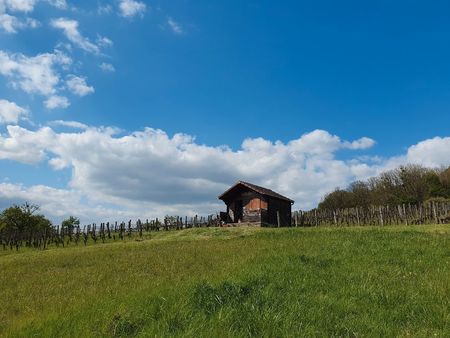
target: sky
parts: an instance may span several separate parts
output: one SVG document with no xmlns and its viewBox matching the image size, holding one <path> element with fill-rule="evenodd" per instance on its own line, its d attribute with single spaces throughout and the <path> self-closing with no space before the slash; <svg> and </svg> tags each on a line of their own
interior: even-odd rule
<svg viewBox="0 0 450 338">
<path fill-rule="evenodd" d="M 365 179 L 401 165 L 413 163 L 431 167 L 450 166 L 450 3 L 446 1 L 264 1 L 117 0 L 106 1 L 38 0 L 0 0 L 0 208 L 27 201 L 40 205 L 42 212 L 56 223 L 70 215 L 80 217 L 82 222 L 117 221 L 173 215 L 204 215 L 217 212 L 225 208 L 216 197 L 239 179 L 270 188 L 295 200 L 294 209 L 310 210 L 329 192 L 338 187 L 344 188 L 352 181 Z"/>
</svg>

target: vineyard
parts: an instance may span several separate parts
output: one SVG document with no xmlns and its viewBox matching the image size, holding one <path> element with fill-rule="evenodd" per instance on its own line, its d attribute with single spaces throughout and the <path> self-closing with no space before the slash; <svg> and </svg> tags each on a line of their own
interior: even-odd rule
<svg viewBox="0 0 450 338">
<path fill-rule="evenodd" d="M 109 240 L 115 241 L 138 236 L 140 239 L 146 233 L 163 230 L 179 230 L 191 228 L 206 227 L 216 227 L 221 225 L 219 216 L 210 215 L 206 217 L 165 217 L 162 222 L 157 218 L 153 220 L 147 220 L 144 222 L 139 219 L 134 223 L 130 220 L 127 222 L 101 223 L 98 225 L 94 223 L 82 226 L 75 226 L 70 228 L 61 226 L 57 226 L 52 228 L 46 228 L 40 231 L 35 229 L 32 231 L 18 231 L 0 232 L 0 241 L 4 250 L 10 249 L 18 251 L 20 247 L 27 247 L 41 249 L 45 249 L 51 245 L 66 247 L 71 244 L 78 245 L 80 244 L 87 245 L 89 241 L 95 244 L 99 242 L 104 243 Z"/>
<path fill-rule="evenodd" d="M 139 220 L 135 221 L 93 224 L 71 227 L 57 226 L 41 230 L 0 232 L 0 242 L 4 250 L 18 250 L 22 247 L 45 249 L 50 246 L 64 247 L 71 245 L 86 245 L 90 243 L 104 243 L 108 241 L 119 241 L 134 237 L 141 238 L 148 233 L 158 231 L 180 230 L 193 228 L 216 227 L 227 226 L 220 215 L 216 215 L 187 217 L 167 216 L 161 220 L 157 218 L 143 221 Z M 326 210 L 296 211 L 292 213 L 292 226 L 297 227 L 322 226 L 371 226 L 437 224 L 445 224 L 450 223 L 450 202 L 433 202 L 424 204 L 404 204 L 396 206 L 382 206 L 366 208 L 354 208 L 334 210 Z M 277 226 L 284 227 L 283 223 Z"/>
<path fill-rule="evenodd" d="M 315 209 L 311 211 L 303 212 L 302 211 L 294 212 L 293 218 L 293 224 L 304 226 L 319 226 L 324 225 L 347 226 L 380 225 L 378 226 L 393 225 L 408 225 L 431 224 L 445 224 L 450 223 L 450 202 L 429 202 L 431 203 L 411 204 L 405 204 L 394 206 L 374 206 L 366 208 L 361 207 L 335 210 L 319 210 Z"/>
</svg>

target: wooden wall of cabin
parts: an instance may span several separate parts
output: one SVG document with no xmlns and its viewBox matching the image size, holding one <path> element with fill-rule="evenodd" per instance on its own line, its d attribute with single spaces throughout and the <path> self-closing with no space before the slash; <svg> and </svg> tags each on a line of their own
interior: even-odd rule
<svg viewBox="0 0 450 338">
<path fill-rule="evenodd" d="M 281 200 L 273 198 L 270 198 L 268 202 L 268 214 L 267 218 L 269 224 L 276 226 L 278 225 L 277 215 L 277 211 L 279 211 L 280 217 L 280 226 L 291 226 L 291 203 L 288 201 Z"/>
<path fill-rule="evenodd" d="M 241 213 L 236 209 L 239 204 L 238 201 L 242 201 L 242 216 L 240 220 L 241 222 L 256 223 L 267 222 L 267 209 L 268 207 L 267 200 L 257 192 L 249 191 L 244 191 L 235 195 L 231 201 L 227 202 L 227 212 L 231 222 L 238 223 L 239 219 L 236 217 Z"/>
<path fill-rule="evenodd" d="M 235 223 L 235 216 L 234 212 L 235 206 L 234 201 L 230 201 L 232 202 L 227 202 L 227 210 L 228 218 L 227 222 Z"/>
<path fill-rule="evenodd" d="M 228 202 L 227 207 L 227 212 L 229 219 L 231 223 L 245 222 L 249 222 L 249 220 L 246 220 L 252 218 L 253 214 L 251 210 L 248 214 L 246 208 L 246 203 L 248 203 L 241 194 L 238 194 L 232 201 Z M 242 206 L 242 210 L 238 210 L 236 209 L 240 207 L 241 204 Z M 242 205 L 240 202 L 238 201 L 242 201 Z"/>
<path fill-rule="evenodd" d="M 262 219 L 263 210 L 267 210 L 267 203 L 260 194 L 252 191 L 242 192 L 241 196 L 243 201 L 243 217 L 242 221 L 244 222 L 257 223 L 261 223 Z"/>
</svg>

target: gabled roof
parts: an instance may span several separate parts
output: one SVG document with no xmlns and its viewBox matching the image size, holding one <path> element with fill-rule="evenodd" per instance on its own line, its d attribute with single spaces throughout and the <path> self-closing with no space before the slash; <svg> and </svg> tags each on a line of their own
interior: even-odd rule
<svg viewBox="0 0 450 338">
<path fill-rule="evenodd" d="M 274 191 L 254 184 L 242 181 L 239 181 L 236 183 L 222 194 L 218 197 L 218 198 L 222 200 L 230 193 L 234 190 L 239 186 L 243 186 L 248 188 L 263 195 L 268 196 L 282 200 L 288 201 L 292 203 L 294 203 L 294 201 Z"/>
</svg>

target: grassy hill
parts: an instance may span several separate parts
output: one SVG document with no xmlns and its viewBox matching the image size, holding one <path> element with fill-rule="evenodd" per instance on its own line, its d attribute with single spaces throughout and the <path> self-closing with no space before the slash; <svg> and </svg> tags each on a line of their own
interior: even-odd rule
<svg viewBox="0 0 450 338">
<path fill-rule="evenodd" d="M 154 233 L 141 240 L 131 239 L 121 242 L 51 249 L 45 251 L 23 250 L 18 252 L 0 251 L 0 333 L 5 336 L 23 337 L 36 336 L 190 336 L 194 337 L 235 336 L 450 336 L 450 226 L 412 226 L 407 227 L 315 228 L 288 229 L 222 228 L 196 229 Z"/>
</svg>

